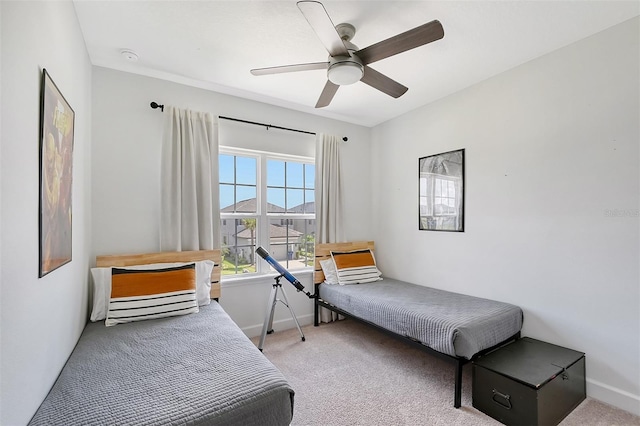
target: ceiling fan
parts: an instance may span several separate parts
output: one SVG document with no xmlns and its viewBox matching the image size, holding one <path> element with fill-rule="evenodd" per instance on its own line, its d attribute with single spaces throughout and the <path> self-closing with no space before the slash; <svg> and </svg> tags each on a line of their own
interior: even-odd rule
<svg viewBox="0 0 640 426">
<path fill-rule="evenodd" d="M 350 41 L 355 33 L 355 26 L 345 23 L 334 25 L 321 2 L 308 0 L 302 0 L 297 2 L 298 7 L 329 53 L 328 61 L 252 69 L 251 73 L 255 76 L 322 69 L 327 69 L 328 80 L 315 107 L 320 108 L 330 104 L 340 85 L 348 85 L 360 81 L 395 98 L 402 96 L 408 88 L 371 68 L 369 64 L 432 42 L 444 38 L 444 31 L 440 22 L 435 20 L 362 49 L 359 49 Z"/>
</svg>

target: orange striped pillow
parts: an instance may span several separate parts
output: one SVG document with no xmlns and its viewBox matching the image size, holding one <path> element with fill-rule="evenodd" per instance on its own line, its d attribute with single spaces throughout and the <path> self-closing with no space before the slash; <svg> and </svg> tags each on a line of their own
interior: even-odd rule
<svg viewBox="0 0 640 426">
<path fill-rule="evenodd" d="M 381 280 L 381 274 L 376 265 L 373 252 L 369 249 L 346 252 L 330 252 L 335 264 L 338 278 L 338 282 L 340 285 L 366 283 Z"/>
<path fill-rule="evenodd" d="M 196 293 L 196 280 L 195 263 L 182 266 L 161 269 L 143 270 L 112 268 L 111 295 L 105 325 L 109 326 L 122 323 L 195 313 L 199 311 Z"/>
</svg>

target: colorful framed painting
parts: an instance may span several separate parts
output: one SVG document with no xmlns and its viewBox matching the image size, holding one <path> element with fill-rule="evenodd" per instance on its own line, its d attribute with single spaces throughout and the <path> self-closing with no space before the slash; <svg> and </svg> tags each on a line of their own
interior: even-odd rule
<svg viewBox="0 0 640 426">
<path fill-rule="evenodd" d="M 464 184 L 465 176 L 464 169 L 465 150 L 462 149 L 419 158 L 419 230 L 464 232 Z"/>
<path fill-rule="evenodd" d="M 74 134 L 74 119 L 75 113 L 51 78 L 47 71 L 43 68 L 41 89 L 40 128 L 40 160 L 39 243 L 39 277 L 42 277 L 63 265 L 70 262 L 72 258 L 72 177 Z"/>
</svg>

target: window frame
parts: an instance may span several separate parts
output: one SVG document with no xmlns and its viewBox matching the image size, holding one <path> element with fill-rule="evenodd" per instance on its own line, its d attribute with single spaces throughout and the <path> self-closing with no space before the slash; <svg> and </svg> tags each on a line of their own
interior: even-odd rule
<svg viewBox="0 0 640 426">
<path fill-rule="evenodd" d="M 450 212 L 438 213 L 435 211 L 436 199 L 453 201 L 455 207 L 457 186 L 460 182 L 460 178 L 444 175 L 429 173 L 421 173 L 419 180 L 419 212 L 420 216 L 428 215 L 435 217 L 445 217 L 456 216 L 455 212 Z M 447 188 L 447 194 L 445 195 L 440 191 L 440 195 L 436 195 L 436 186 L 444 182 L 453 184 L 453 196 L 449 196 L 449 188 Z"/>
<path fill-rule="evenodd" d="M 255 218 L 257 227 L 255 247 L 270 247 L 269 228 L 272 220 L 316 220 L 316 213 L 269 213 L 267 207 L 267 162 L 271 160 L 309 164 L 315 166 L 315 158 L 306 156 L 293 155 L 235 147 L 219 146 L 219 155 L 225 155 L 251 157 L 256 159 L 256 213 L 224 213 L 220 210 L 220 220 L 229 220 Z M 230 280 L 245 278 L 253 278 L 274 273 L 266 261 L 256 261 L 256 272 L 222 275 L 221 279 Z M 310 266 L 293 270 L 297 272 L 306 272 L 314 269 L 312 264 Z M 313 190 L 315 196 L 315 180 Z M 257 259 L 261 259 L 257 254 Z"/>
</svg>

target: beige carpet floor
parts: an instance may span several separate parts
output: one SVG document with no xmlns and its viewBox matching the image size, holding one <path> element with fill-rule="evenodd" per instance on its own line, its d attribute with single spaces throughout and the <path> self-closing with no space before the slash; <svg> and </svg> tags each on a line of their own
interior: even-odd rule
<svg viewBox="0 0 640 426">
<path fill-rule="evenodd" d="M 266 336 L 263 353 L 283 372 L 296 392 L 293 425 L 324 425 L 331 426 L 354 425 L 501 425 L 497 421 L 472 407 L 471 394 L 471 364 L 465 366 L 463 376 L 462 408 L 453 409 L 454 377 L 453 364 L 441 360 L 375 329 L 353 320 L 347 320 L 316 327 L 310 326 L 302 327 L 307 341 L 302 342 L 296 328 Z M 601 426 L 620 425 L 640 425 L 640 417 L 588 398 L 560 423 L 564 426 L 593 425 Z M 257 344 L 258 338 L 252 340 Z"/>
</svg>

